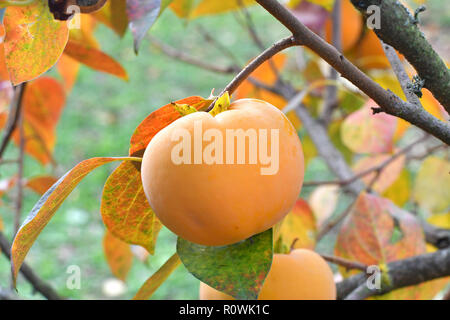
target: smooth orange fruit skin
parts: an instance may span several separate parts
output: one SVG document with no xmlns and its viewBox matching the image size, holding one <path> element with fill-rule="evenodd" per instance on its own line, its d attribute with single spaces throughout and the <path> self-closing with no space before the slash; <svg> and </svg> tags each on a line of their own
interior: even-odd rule
<svg viewBox="0 0 450 320">
<path fill-rule="evenodd" d="M 274 254 L 272 266 L 264 283 L 259 296 L 257 300 L 336 300 L 336 288 L 332 271 L 324 259 L 319 255 L 313 251 L 306 249 L 297 249 L 288 254 Z M 199 295 L 201 300 L 232 300 L 232 297 L 217 290 L 201 282 Z"/>
<path fill-rule="evenodd" d="M 300 192 L 304 173 L 304 160 L 301 144 L 296 131 L 281 111 L 267 102 L 254 99 L 242 99 L 231 104 L 227 110 L 215 116 L 205 112 L 196 112 L 180 118 L 156 134 L 147 147 L 143 157 L 141 175 L 145 194 L 156 215 L 167 228 L 184 239 L 201 245 L 216 246 L 232 244 L 269 229 L 284 217 L 293 206 Z M 270 129 L 279 129 L 279 169 L 275 175 L 261 175 L 260 169 L 268 166 L 259 164 L 248 164 L 248 138 L 246 144 L 246 164 L 175 164 L 171 159 L 171 150 L 180 142 L 171 140 L 173 132 L 182 128 L 187 129 L 193 138 L 195 121 L 201 121 L 203 132 L 212 128 L 218 129 L 225 138 L 227 129 L 241 129 L 245 131 L 249 129 L 268 129 L 268 140 L 270 145 Z M 194 154 L 194 143 L 191 137 L 191 160 Z M 203 151 L 207 145 L 212 142 L 203 142 Z M 227 146 L 224 140 L 224 151 Z"/>
<path fill-rule="evenodd" d="M 342 50 L 347 51 L 353 48 L 359 39 L 363 28 L 363 22 L 361 14 L 355 9 L 350 0 L 343 0 L 341 4 L 341 34 Z M 327 19 L 325 26 L 325 30 L 326 40 L 330 43 L 332 43 L 332 34 L 333 30 L 332 21 L 331 17 Z"/>
</svg>

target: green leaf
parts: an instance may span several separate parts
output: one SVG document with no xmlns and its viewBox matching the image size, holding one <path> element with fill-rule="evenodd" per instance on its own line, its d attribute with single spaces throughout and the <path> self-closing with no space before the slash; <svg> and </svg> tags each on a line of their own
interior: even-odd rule
<svg viewBox="0 0 450 320">
<path fill-rule="evenodd" d="M 35 205 L 17 233 L 13 242 L 11 250 L 11 264 L 13 276 L 13 281 L 15 285 L 18 272 L 29 250 L 38 236 L 53 216 L 57 210 L 68 196 L 82 180 L 86 176 L 93 170 L 105 164 L 116 161 L 122 161 L 126 160 L 137 161 L 141 159 L 129 157 L 110 157 L 108 158 L 92 158 L 81 162 L 57 181 L 41 198 Z"/>
<path fill-rule="evenodd" d="M 227 246 L 214 247 L 195 244 L 185 240 L 179 237 L 177 243 L 177 252 L 182 262 L 189 272 L 204 283 L 237 299 L 244 300 L 256 300 L 272 264 L 273 250 L 273 231 L 271 229 L 240 242 Z"/>
</svg>

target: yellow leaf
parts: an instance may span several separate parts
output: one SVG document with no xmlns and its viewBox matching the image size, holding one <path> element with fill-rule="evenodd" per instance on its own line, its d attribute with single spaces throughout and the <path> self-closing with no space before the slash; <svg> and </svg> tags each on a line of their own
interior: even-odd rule
<svg viewBox="0 0 450 320">
<path fill-rule="evenodd" d="M 420 207 L 427 210 L 432 213 L 444 212 L 449 209 L 450 205 L 450 162 L 435 156 L 431 156 L 424 160 L 417 174 L 413 191 L 413 197 Z"/>
<path fill-rule="evenodd" d="M 384 191 L 383 196 L 391 200 L 397 205 L 401 207 L 409 200 L 410 194 L 410 189 L 411 185 L 410 176 L 409 172 L 405 168 L 400 174 L 400 176 L 396 179 L 394 183 Z"/>
<path fill-rule="evenodd" d="M 69 33 L 66 22 L 59 21 L 55 21 L 49 10 L 47 1 L 36 1 L 28 6 L 9 6 L 6 11 L 4 19 L 4 23 L 6 34 L 4 42 L 6 62 L 12 83 L 16 85 L 20 83 L 34 79 L 48 70 L 55 64 L 62 53 L 67 42 Z"/>
</svg>

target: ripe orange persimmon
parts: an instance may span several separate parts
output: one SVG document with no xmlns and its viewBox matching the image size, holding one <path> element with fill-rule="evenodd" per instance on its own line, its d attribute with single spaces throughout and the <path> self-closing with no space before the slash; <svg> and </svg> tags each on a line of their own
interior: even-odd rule
<svg viewBox="0 0 450 320">
<path fill-rule="evenodd" d="M 313 251 L 305 249 L 297 249 L 288 254 L 275 254 L 273 258 L 273 263 L 261 290 L 258 300 L 332 300 L 336 299 L 336 288 L 332 272 L 325 260 Z M 232 297 L 213 288 L 201 282 L 199 295 L 201 300 L 232 300 Z"/>
<path fill-rule="evenodd" d="M 359 39 L 363 28 L 363 22 L 361 14 L 358 11 L 352 4 L 350 0 L 343 0 L 341 4 L 341 34 L 342 48 L 344 52 L 349 50 L 353 48 Z M 326 39 L 330 44 L 332 41 L 332 34 L 333 30 L 332 21 L 331 17 L 326 20 L 325 29 Z"/>
<path fill-rule="evenodd" d="M 231 104 L 227 110 L 214 116 L 206 112 L 195 112 L 180 118 L 156 134 L 147 147 L 143 157 L 141 174 L 144 190 L 148 200 L 156 215 L 167 228 L 186 240 L 203 245 L 215 246 L 231 244 L 245 239 L 270 228 L 279 221 L 290 211 L 300 193 L 304 171 L 304 162 L 301 144 L 296 131 L 289 121 L 279 109 L 264 101 L 253 99 L 242 99 Z M 270 155 L 271 161 L 261 156 L 266 150 Z"/>
</svg>

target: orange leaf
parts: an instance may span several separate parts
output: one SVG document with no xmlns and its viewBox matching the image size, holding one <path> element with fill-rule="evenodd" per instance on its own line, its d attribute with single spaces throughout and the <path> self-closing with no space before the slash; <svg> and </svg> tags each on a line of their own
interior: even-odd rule
<svg viewBox="0 0 450 320">
<path fill-rule="evenodd" d="M 336 254 L 349 259 L 359 261 L 368 265 L 387 263 L 392 261 L 409 257 L 425 252 L 425 247 L 424 236 L 420 224 L 413 215 L 396 207 L 390 200 L 362 192 L 356 201 L 350 213 L 345 220 L 339 232 L 336 249 Z M 399 239 L 393 239 L 397 231 Z"/>
<path fill-rule="evenodd" d="M 4 47 L 4 43 L 2 42 L 0 42 L 0 80 L 9 80 L 10 79 L 6 64 L 5 52 Z"/>
<path fill-rule="evenodd" d="M 11 264 L 13 276 L 13 281 L 15 286 L 18 272 L 28 252 L 36 239 L 41 232 L 67 197 L 74 189 L 83 178 L 96 168 L 105 164 L 116 161 L 135 160 L 135 158 L 125 157 L 119 157 L 117 158 L 92 158 L 81 162 L 57 181 L 41 198 L 35 205 L 17 233 L 13 242 L 11 250 Z"/>
<path fill-rule="evenodd" d="M 281 109 L 287 104 L 286 100 L 282 97 L 278 95 L 268 91 L 261 89 L 257 87 L 248 80 L 245 80 L 239 87 L 235 93 L 236 99 L 249 98 L 254 98 L 264 100 Z M 270 60 L 265 62 L 254 71 L 250 76 L 264 84 L 269 85 L 273 85 L 277 79 L 277 75 L 274 73 L 273 66 L 278 70 L 281 70 L 285 64 L 286 60 L 286 55 L 282 54 L 278 54 Z"/>
<path fill-rule="evenodd" d="M 378 193 L 382 193 L 394 183 L 399 176 L 405 164 L 405 156 L 401 155 L 387 165 L 381 172 L 377 177 L 375 171 L 365 175 L 362 179 L 366 185 L 370 185 L 374 179 L 376 179 L 371 188 Z M 389 159 L 393 155 L 387 154 L 378 154 L 376 155 L 370 156 L 362 158 L 353 166 L 353 171 L 357 174 L 370 169 L 378 166 Z"/>
<path fill-rule="evenodd" d="M 103 240 L 103 247 L 107 262 L 113 275 L 119 279 L 125 281 L 128 273 L 131 268 L 133 260 L 133 254 L 131 250 L 130 245 L 113 236 L 110 232 L 106 231 Z"/>
<path fill-rule="evenodd" d="M 81 43 L 75 41 L 69 40 L 66 47 L 64 53 L 76 60 L 90 67 L 95 70 L 100 71 L 111 74 L 125 80 L 128 80 L 128 75 L 124 68 L 116 61 L 111 57 L 95 48 L 89 47 Z"/>
<path fill-rule="evenodd" d="M 6 31 L 6 36 L 4 41 L 6 62 L 11 79 L 14 85 L 36 78 L 48 70 L 55 64 L 62 53 L 67 42 L 69 33 L 66 22 L 59 21 L 55 21 L 49 10 L 47 1 L 35 1 L 30 6 L 8 6 L 4 18 L 4 24 Z"/>
<path fill-rule="evenodd" d="M 29 179 L 26 183 L 25 186 L 29 188 L 35 192 L 40 195 L 43 195 L 52 185 L 56 183 L 58 179 L 52 176 L 51 176 L 43 175 L 45 176 L 40 176 Z"/>
<path fill-rule="evenodd" d="M 143 246 L 146 250 L 153 254 L 157 237 L 162 225 L 154 213 L 148 202 L 142 186 L 140 172 L 136 167 L 134 163 L 124 162 L 110 175 L 105 184 L 103 191 L 101 206 L 101 212 L 104 224 L 112 234 L 127 243 L 139 245 Z"/>
<path fill-rule="evenodd" d="M 24 136 L 26 140 L 25 151 L 43 164 L 46 164 L 52 160 L 52 155 L 56 139 L 55 134 L 55 130 L 65 103 L 65 93 L 60 83 L 52 78 L 46 77 L 42 77 L 28 84 L 25 90 L 23 103 L 24 113 Z M 13 137 L 16 144 L 19 144 L 20 137 L 19 130 L 15 130 Z"/>
<path fill-rule="evenodd" d="M 66 92 L 70 92 L 72 89 L 77 79 L 79 70 L 80 68 L 80 63 L 75 60 L 67 55 L 62 55 L 57 65 L 57 68 L 59 72 L 63 79 L 64 85 Z"/>
<path fill-rule="evenodd" d="M 313 249 L 315 245 L 316 225 L 313 213 L 310 207 L 306 201 L 302 199 L 298 199 L 291 211 L 284 219 L 279 230 L 279 234 L 284 245 L 290 249 L 295 240 L 294 248 L 304 248 Z"/>
<path fill-rule="evenodd" d="M 353 261 L 357 261 L 369 265 L 379 265 L 421 254 L 426 253 L 426 246 L 423 232 L 420 224 L 413 215 L 395 206 L 390 200 L 366 193 L 361 193 L 350 213 L 344 221 L 338 235 L 335 251 L 336 255 Z M 431 299 L 442 287 L 440 280 L 430 282 L 397 290 L 378 298 L 382 299 Z M 351 274 L 341 270 L 342 275 L 347 276 Z"/>
<path fill-rule="evenodd" d="M 131 138 L 130 145 L 129 154 L 135 156 L 142 156 L 145 149 L 153 137 L 162 129 L 174 121 L 181 117 L 180 113 L 173 107 L 173 104 L 168 104 L 152 112 L 149 116 L 143 120 L 135 130 Z M 211 101 L 198 96 L 193 96 L 179 100 L 174 102 L 178 104 L 187 104 L 194 107 L 198 110 L 208 105 Z"/>
</svg>

